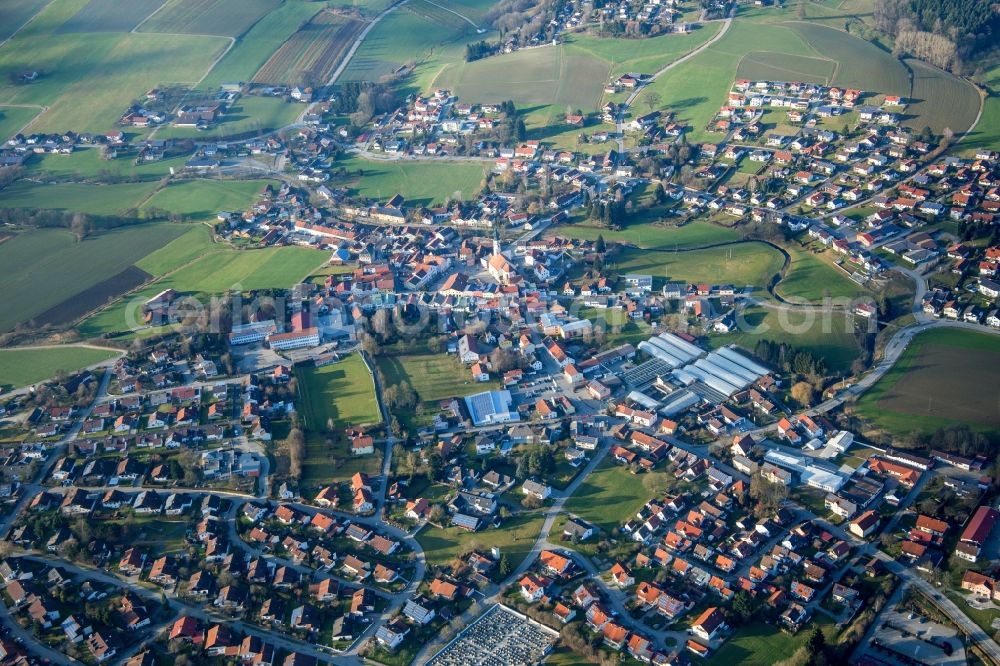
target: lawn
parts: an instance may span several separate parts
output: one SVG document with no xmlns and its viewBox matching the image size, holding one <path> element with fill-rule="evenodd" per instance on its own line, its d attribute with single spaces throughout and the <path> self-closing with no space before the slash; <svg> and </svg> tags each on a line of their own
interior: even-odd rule
<svg viewBox="0 0 1000 666">
<path fill-rule="evenodd" d="M 143 209 L 162 209 L 171 213 L 193 218 L 210 218 L 220 211 L 241 211 L 247 209 L 255 200 L 260 191 L 273 181 L 261 180 L 239 181 L 226 181 L 198 179 L 171 183 L 165 188 L 153 195 L 144 205 Z"/>
<path fill-rule="evenodd" d="M 40 349 L 0 349 L 0 392 L 22 387 L 50 378 L 61 372 L 73 372 L 82 368 L 99 363 L 118 356 L 117 351 L 75 346 Z"/>
<path fill-rule="evenodd" d="M 1000 338 L 990 334 L 953 329 L 938 329 L 924 332 L 915 337 L 896 365 L 858 400 L 856 411 L 875 425 L 897 436 L 915 432 L 928 432 L 947 425 L 967 424 L 976 429 L 991 430 L 1000 426 L 1000 412 L 997 408 L 1000 394 L 993 370 L 1000 365 Z"/>
<path fill-rule="evenodd" d="M 781 268 L 784 259 L 778 251 L 763 243 L 745 242 L 721 247 L 683 251 L 648 251 L 629 248 L 617 253 L 609 263 L 620 273 L 650 274 L 655 278 L 693 283 L 732 284 L 739 289 L 748 284 L 758 288 L 766 285 Z"/>
<path fill-rule="evenodd" d="M 316 3 L 296 1 L 290 1 L 271 11 L 259 20 L 215 66 L 202 83 L 202 87 L 207 90 L 213 90 L 223 83 L 250 81 L 254 74 L 283 43 L 320 10 Z"/>
<path fill-rule="evenodd" d="M 487 551 L 494 547 L 498 547 L 502 554 L 506 554 L 512 570 L 518 566 L 529 553 L 541 529 L 545 517 L 539 512 L 516 515 L 507 519 L 499 529 L 489 529 L 478 532 L 472 532 L 456 527 L 441 529 L 428 525 L 415 536 L 423 550 L 428 564 L 433 565 L 443 565 L 451 562 L 455 557 L 475 549 Z"/>
<path fill-rule="evenodd" d="M 78 33 L 34 34 L 37 30 L 21 32 L 0 50 L 0 71 L 36 70 L 43 74 L 38 81 L 28 84 L 18 84 L 4 80 L 0 87 L 0 104 L 38 104 L 50 106 L 30 127 L 38 131 L 59 132 L 68 130 L 102 132 L 114 129 L 120 115 L 149 89 L 164 84 L 194 84 L 202 77 L 228 44 L 224 38 L 187 35 L 162 35 L 127 33 Z"/>
<path fill-rule="evenodd" d="M 550 235 L 587 240 L 596 240 L 600 235 L 609 243 L 613 242 L 628 243 L 644 249 L 667 249 L 697 247 L 740 240 L 740 234 L 734 230 L 700 220 L 677 227 L 666 226 L 641 221 L 641 215 L 636 215 L 631 217 L 622 231 L 614 231 L 581 223 L 561 225 L 551 231 Z"/>
<path fill-rule="evenodd" d="M 666 472 L 645 473 L 637 476 L 632 474 L 627 467 L 605 460 L 579 485 L 576 491 L 564 504 L 564 512 L 574 514 L 596 525 L 606 532 L 618 527 L 629 518 L 648 501 L 666 489 L 669 476 Z"/>
<path fill-rule="evenodd" d="M 777 625 L 757 622 L 739 627 L 710 658 L 700 662 L 713 666 L 728 666 L 732 664 L 740 664 L 744 666 L 767 666 L 788 658 L 800 647 L 806 644 L 815 623 L 801 630 L 797 634 L 793 635 L 781 630 Z M 817 614 L 817 620 L 827 636 L 828 641 L 832 642 L 836 632 L 827 617 Z"/>
<path fill-rule="evenodd" d="M 101 216 L 117 216 L 141 204 L 157 187 L 157 182 L 127 183 L 101 185 L 73 183 L 45 184 L 23 180 L 15 183 L 0 191 L 0 207 L 9 208 L 42 208 L 84 213 Z"/>
<path fill-rule="evenodd" d="M 175 239 L 185 231 L 184 227 L 164 223 L 127 227 L 102 233 L 78 243 L 72 234 L 64 230 L 46 229 L 22 233 L 0 245 L 0 282 L 6 286 L 0 293 L 0 330 L 8 330 L 21 321 L 26 321 L 72 298 L 77 294 L 121 272 L 151 252 Z"/>
<path fill-rule="evenodd" d="M 248 30 L 257 20 L 280 5 L 280 0 L 167 0 L 167 5 L 153 16 L 140 27 L 143 32 L 158 33 L 181 33 L 238 37 Z"/>
<path fill-rule="evenodd" d="M 470 199 L 478 194 L 483 177 L 488 166 L 486 162 L 431 162 L 372 160 L 351 156 L 335 162 L 332 181 L 336 186 L 347 186 L 352 195 L 384 201 L 399 193 L 405 197 L 410 205 L 440 203 L 449 198 Z M 348 170 L 346 176 L 339 176 L 336 171 L 341 168 Z"/>
<path fill-rule="evenodd" d="M 333 421 L 335 431 L 351 426 L 373 425 L 381 422 L 372 379 L 360 354 L 353 354 L 338 362 L 318 368 L 308 367 L 296 368 L 302 415 L 307 428 L 312 431 L 325 430 L 329 419 Z"/>
</svg>

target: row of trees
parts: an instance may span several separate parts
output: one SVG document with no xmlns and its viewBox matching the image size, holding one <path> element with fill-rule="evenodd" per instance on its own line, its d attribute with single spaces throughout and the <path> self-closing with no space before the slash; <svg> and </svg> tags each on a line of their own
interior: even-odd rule
<svg viewBox="0 0 1000 666">
<path fill-rule="evenodd" d="M 995 45 L 995 36 L 1000 28 L 1000 15 L 990 3 L 979 0 L 877 0 L 874 11 L 876 26 L 881 32 L 895 40 L 895 54 L 907 53 L 943 68 L 960 74 L 969 62 L 980 52 Z"/>
</svg>

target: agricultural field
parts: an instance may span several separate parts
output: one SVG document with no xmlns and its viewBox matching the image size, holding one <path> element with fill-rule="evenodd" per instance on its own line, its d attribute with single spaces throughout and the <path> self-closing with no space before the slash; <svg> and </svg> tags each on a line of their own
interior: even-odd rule
<svg viewBox="0 0 1000 666">
<path fill-rule="evenodd" d="M 947 425 L 966 424 L 979 429 L 995 429 L 1000 426 L 1000 411 L 997 406 L 1000 395 L 993 371 L 1000 363 L 1000 339 L 990 334 L 952 329 L 926 331 L 915 337 L 895 366 L 864 394 L 857 404 L 857 412 L 877 427 L 898 436 L 916 432 L 928 432 Z"/>
<path fill-rule="evenodd" d="M 164 4 L 164 0 L 131 0 L 125 4 L 118 0 L 88 0 L 90 1 L 71 18 L 60 26 L 56 33 L 90 33 L 113 32 L 129 32 Z"/>
<path fill-rule="evenodd" d="M 181 235 L 186 229 L 178 225 L 154 224 L 128 227 L 102 233 L 79 242 L 66 230 L 46 229 L 22 233 L 0 245 L 0 282 L 6 286 L 0 293 L 0 330 L 9 330 L 19 322 L 31 319 L 63 304 L 72 305 L 77 295 L 119 274 L 150 253 Z M 108 291 L 103 297 L 118 295 Z"/>
<path fill-rule="evenodd" d="M 495 4 L 494 0 L 434 0 L 440 5 L 448 8 L 466 17 L 476 24 L 482 25 L 488 12 L 492 9 Z"/>
<path fill-rule="evenodd" d="M 667 488 L 669 475 L 663 472 L 653 472 L 635 476 L 627 467 L 605 460 L 582 482 L 575 492 L 564 504 L 564 512 L 574 514 L 594 524 L 606 532 L 618 527 L 653 497 Z"/>
<path fill-rule="evenodd" d="M 765 52 L 749 52 L 740 61 L 736 75 L 738 79 L 812 82 L 820 84 L 828 84 L 837 68 L 837 62 L 824 58 L 784 54 L 764 51 Z"/>
<path fill-rule="evenodd" d="M 829 253 L 817 254 L 792 244 L 785 247 L 791 258 L 791 263 L 783 279 L 776 285 L 774 290 L 777 295 L 787 300 L 820 303 L 825 297 L 836 298 L 853 298 L 869 293 L 855 282 L 843 271 L 832 264 Z"/>
<path fill-rule="evenodd" d="M 559 131 L 558 123 L 567 110 L 596 111 L 610 71 L 610 63 L 581 51 L 557 46 L 546 46 L 532 49 L 525 49 L 499 57 L 485 58 L 477 61 L 456 63 L 443 70 L 433 85 L 450 89 L 463 100 L 472 103 L 494 102 L 500 100 L 512 100 L 518 108 L 528 113 L 527 125 L 549 132 Z"/>
<path fill-rule="evenodd" d="M 738 290 L 747 285 L 767 285 L 771 279 L 781 268 L 784 259 L 778 251 L 762 243 L 747 242 L 706 249 L 698 249 L 674 252 L 665 250 L 649 251 L 626 249 L 614 256 L 607 265 L 621 273 L 637 273 L 648 274 L 665 281 L 679 281 L 692 283 L 733 284 Z"/>
<path fill-rule="evenodd" d="M 30 20 L 47 4 L 48 0 L 0 0 L 0 40 L 9 38 L 13 33 Z"/>
<path fill-rule="evenodd" d="M 691 33 L 682 35 L 664 35 L 636 40 L 632 39 L 604 38 L 586 35 L 571 34 L 566 37 L 565 50 L 570 54 L 578 52 L 603 60 L 611 65 L 611 76 L 617 76 L 629 72 L 641 72 L 650 74 L 698 47 L 716 35 L 721 28 L 721 23 L 710 23 L 701 26 Z"/>
<path fill-rule="evenodd" d="M 708 340 L 713 347 L 736 344 L 752 353 L 758 341 L 765 340 L 784 342 L 823 358 L 830 374 L 846 373 L 860 353 L 854 333 L 854 318 L 840 310 L 826 311 L 815 311 L 769 303 L 765 305 L 746 306 L 738 322 L 739 330 L 728 334 L 711 333 Z"/>
<path fill-rule="evenodd" d="M 554 228 L 549 235 L 586 240 L 596 240 L 598 236 L 602 236 L 608 244 L 614 242 L 629 244 L 646 249 L 669 249 L 695 247 L 736 241 L 740 239 L 739 233 L 734 230 L 702 221 L 695 221 L 679 227 L 662 226 L 636 220 L 637 216 L 632 216 L 622 231 L 614 231 L 581 223 L 561 225 Z"/>
<path fill-rule="evenodd" d="M 0 143 L 20 132 L 22 128 L 32 121 L 42 110 L 41 108 L 32 106 L 0 106 Z"/>
<path fill-rule="evenodd" d="M 824 57 L 839 63 L 831 81 L 832 85 L 857 88 L 870 92 L 908 96 L 910 89 L 908 73 L 901 62 L 875 45 L 843 31 L 821 25 L 801 22 L 793 22 L 789 24 L 811 48 Z"/>
<path fill-rule="evenodd" d="M 9 208 L 42 208 L 104 216 L 114 216 L 141 204 L 158 187 L 157 182 L 125 183 L 102 185 L 72 183 L 46 184 L 21 180 L 5 188 L 0 197 L 0 207 Z"/>
<path fill-rule="evenodd" d="M 365 22 L 322 11 L 281 45 L 253 77 L 253 82 L 265 84 L 303 85 L 316 86 L 325 84 L 336 67 L 364 26 Z"/>
<path fill-rule="evenodd" d="M 226 54 L 214 67 L 202 83 L 202 87 L 207 90 L 213 90 L 224 83 L 247 82 L 279 47 L 317 13 L 318 7 L 312 2 L 289 1 L 263 16 Z"/>
<path fill-rule="evenodd" d="M 959 146 L 963 153 L 970 155 L 974 154 L 977 149 L 985 148 L 994 149 L 1000 144 L 1000 64 L 989 70 L 981 77 L 981 81 L 989 93 L 983 103 L 983 111 L 980 119 L 975 128 Z"/>
<path fill-rule="evenodd" d="M 29 84 L 12 83 L 5 78 L 0 84 L 0 106 L 11 104 L 44 105 L 50 107 L 31 124 L 32 130 L 58 132 L 69 130 L 101 132 L 114 129 L 121 114 L 132 102 L 151 88 L 165 83 L 194 84 L 203 76 L 229 43 L 223 38 L 186 35 L 159 35 L 128 33 L 38 33 L 48 20 L 32 22 L 32 31 L 23 31 L 0 49 L 0 71 L 36 70 L 41 73 L 39 80 Z"/>
<path fill-rule="evenodd" d="M 956 135 L 960 135 L 970 128 L 976 119 L 980 103 L 979 93 L 971 84 L 948 73 L 915 59 L 907 59 L 906 63 L 913 73 L 913 86 L 910 103 L 906 109 L 906 116 L 912 116 L 904 122 L 918 131 L 928 125 L 934 132 L 939 134 L 946 128 L 951 129 Z"/>
<path fill-rule="evenodd" d="M 118 357 L 120 353 L 115 350 L 81 346 L 62 346 L 47 348 L 24 348 L 0 349 L 0 392 L 6 391 L 30 385 L 50 378 L 61 372 L 71 372 Z"/>
<path fill-rule="evenodd" d="M 342 80 L 364 80 L 375 81 L 383 76 L 391 74 L 407 63 L 418 63 L 430 57 L 438 50 L 450 44 L 466 43 L 461 39 L 484 38 L 476 35 L 474 28 L 461 18 L 420 0 L 412 0 L 404 6 L 390 13 L 371 30 L 342 75 Z"/>
<path fill-rule="evenodd" d="M 175 33 L 237 37 L 241 36 L 264 15 L 280 5 L 280 0 L 167 0 L 167 4 L 140 27 L 142 32 L 175 34 Z"/>
<path fill-rule="evenodd" d="M 419 532 L 416 538 L 425 554 L 427 563 L 431 565 L 444 565 L 450 563 L 456 557 L 475 549 L 488 551 L 496 546 L 507 556 L 511 569 L 516 568 L 530 552 L 545 520 L 541 512 L 532 512 L 516 515 L 506 520 L 500 528 L 473 532 L 454 526 L 442 529 L 429 525 Z"/>
<path fill-rule="evenodd" d="M 213 218 L 218 211 L 245 210 L 271 181 L 261 180 L 239 181 L 229 181 L 198 179 L 171 183 L 154 194 L 144 205 L 145 209 L 162 209 L 174 214 L 192 218 Z"/>
<path fill-rule="evenodd" d="M 454 162 L 436 161 L 432 163 L 394 160 L 376 160 L 350 156 L 341 159 L 334 164 L 331 181 L 333 185 L 347 187 L 352 195 L 382 200 L 387 199 L 400 192 L 411 205 L 426 205 L 457 197 L 468 199 L 473 198 L 479 191 L 485 172 L 489 167 L 487 162 Z M 341 168 L 346 169 L 346 176 L 340 176 L 336 173 Z"/>
<path fill-rule="evenodd" d="M 65 178 L 75 181 L 93 179 L 104 180 L 108 178 L 136 177 L 146 180 L 157 180 L 168 175 L 171 167 L 179 171 L 190 156 L 184 155 L 155 162 L 137 164 L 129 157 L 111 160 L 104 159 L 101 155 L 101 150 L 97 148 L 81 148 L 67 155 L 57 154 L 40 154 L 31 156 L 24 164 L 25 174 L 45 174 L 51 177 Z"/>
</svg>

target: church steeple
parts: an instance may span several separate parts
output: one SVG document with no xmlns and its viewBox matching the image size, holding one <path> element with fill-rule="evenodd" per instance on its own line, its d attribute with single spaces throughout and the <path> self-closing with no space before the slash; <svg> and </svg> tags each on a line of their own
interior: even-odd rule
<svg viewBox="0 0 1000 666">
<path fill-rule="evenodd" d="M 492 252 L 493 256 L 500 256 L 501 254 L 500 241 L 499 228 L 498 224 L 494 221 L 493 228 L 493 250 Z"/>
</svg>

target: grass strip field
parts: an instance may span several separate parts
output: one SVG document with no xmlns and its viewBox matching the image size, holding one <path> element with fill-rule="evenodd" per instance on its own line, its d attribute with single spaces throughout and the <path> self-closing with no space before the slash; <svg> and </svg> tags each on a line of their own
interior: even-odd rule
<svg viewBox="0 0 1000 666">
<path fill-rule="evenodd" d="M 120 228 L 79 242 L 66 230 L 45 229 L 22 233 L 0 245 L 0 282 L 6 286 L 0 293 L 0 330 L 9 330 L 17 323 L 30 320 L 71 297 L 117 275 L 157 248 L 168 243 L 184 232 L 184 227 L 167 224 L 157 224 Z"/>
<path fill-rule="evenodd" d="M 255 83 L 318 86 L 326 82 L 365 23 L 328 12 L 321 12 L 293 35 L 274 53 L 254 76 Z"/>
<path fill-rule="evenodd" d="M 623 523 L 648 501 L 667 487 L 668 474 L 661 472 L 652 472 L 634 476 L 627 467 L 605 460 L 579 485 L 576 491 L 566 502 L 564 506 L 565 511 L 579 516 L 608 532 Z"/>
<path fill-rule="evenodd" d="M 848 275 L 827 260 L 828 254 L 817 255 L 807 250 L 797 247 L 793 244 L 785 247 L 791 258 L 791 264 L 785 276 L 775 287 L 775 293 L 787 300 L 821 302 L 825 297 L 836 298 L 852 298 L 867 294 L 866 290 L 848 277 Z"/>
<path fill-rule="evenodd" d="M 243 210 L 249 207 L 259 193 L 271 180 L 229 181 L 197 179 L 171 183 L 157 192 L 143 205 L 143 209 L 163 209 L 175 214 L 199 218 L 208 218 L 223 210 Z"/>
<path fill-rule="evenodd" d="M 33 321 L 36 326 L 52 325 L 57 326 L 71 323 L 81 317 L 145 283 L 152 276 L 133 265 L 113 276 L 77 293 L 34 317 Z"/>
<path fill-rule="evenodd" d="M 965 141 L 957 146 L 967 155 L 972 155 L 979 149 L 988 149 L 995 150 L 1000 143 L 1000 64 L 991 69 L 982 76 L 982 81 L 989 93 L 983 103 L 983 110 L 979 121 L 976 126 Z"/>
<path fill-rule="evenodd" d="M 489 551 L 493 547 L 500 548 L 501 554 L 506 555 L 512 569 L 518 566 L 530 552 L 536 538 L 540 532 L 544 518 L 540 512 L 511 516 L 499 529 L 489 529 L 478 532 L 470 532 L 458 527 L 449 527 L 442 529 L 428 525 L 417 534 L 416 538 L 424 552 L 428 565 L 447 565 L 457 557 L 474 549 Z"/>
<path fill-rule="evenodd" d="M 846 372 L 860 353 L 853 331 L 854 327 L 853 318 L 842 311 L 815 312 L 811 311 L 804 312 L 801 308 L 775 306 L 771 307 L 751 306 L 744 310 L 739 325 L 739 330 L 728 334 L 711 334 L 708 338 L 714 347 L 735 343 L 752 352 L 758 341 L 763 339 L 786 343 L 823 358 L 830 374 Z"/>
<path fill-rule="evenodd" d="M 52 377 L 61 372 L 72 372 L 116 357 L 118 353 L 114 351 L 80 346 L 59 347 L 33 349 L 29 348 L 0 349 L 0 392 L 30 385 Z"/>
<path fill-rule="evenodd" d="M 649 251 L 627 248 L 613 257 L 614 267 L 621 273 L 638 273 L 647 274 L 670 281 L 682 281 L 691 283 L 732 284 L 738 288 L 748 285 L 765 285 L 780 269 L 783 263 L 783 257 L 778 251 L 763 243 L 748 242 L 713 248 L 674 252 L 668 251 Z"/>
<path fill-rule="evenodd" d="M 213 90 L 223 83 L 247 82 L 278 48 L 317 13 L 318 7 L 310 2 L 293 1 L 284 3 L 260 19 L 214 67 L 202 83 L 202 87 L 207 90 Z"/>
<path fill-rule="evenodd" d="M 5 141 L 16 134 L 36 116 L 41 112 L 41 108 L 28 107 L 0 106 L 0 141 Z"/>
<path fill-rule="evenodd" d="M 179 33 L 239 37 L 264 15 L 273 10 L 281 4 L 280 0 L 168 0 L 168 4 L 140 27 L 143 32 L 162 33 Z"/>
<path fill-rule="evenodd" d="M 333 169 L 345 168 L 348 172 L 345 181 L 335 174 L 333 180 L 339 186 L 346 186 L 352 195 L 382 200 L 388 199 L 397 193 L 402 194 L 411 205 L 426 205 L 456 197 L 467 199 L 474 197 L 478 192 L 488 164 L 484 162 L 426 162 L 387 160 L 371 160 L 351 155 L 336 162 Z"/>
<path fill-rule="evenodd" d="M 602 60 L 612 65 L 611 74 L 615 76 L 629 72 L 640 72 L 650 74 L 704 43 L 716 35 L 721 28 L 721 23 L 702 24 L 693 32 L 686 34 L 671 34 L 639 39 L 605 38 L 572 34 L 567 36 L 565 44 L 567 53 L 580 52 Z"/>
<path fill-rule="evenodd" d="M 1000 367 L 1000 338 L 990 334 L 954 329 L 938 329 L 921 333 L 913 339 L 901 358 L 857 403 L 857 412 L 875 425 L 895 435 L 931 431 L 943 426 L 964 423 L 978 429 L 994 429 L 1000 426 L 1000 390 L 995 380 L 995 368 Z"/>
<path fill-rule="evenodd" d="M 163 5 L 166 0 L 131 0 L 125 4 L 119 0 L 88 0 L 90 1 L 71 18 L 58 28 L 57 33 L 90 33 L 113 32 L 128 32 L 132 30 L 148 16 Z"/>
<path fill-rule="evenodd" d="M 107 216 L 113 216 L 135 207 L 153 192 L 157 186 L 155 182 L 100 185 L 73 183 L 46 184 L 21 180 L 0 191 L 0 208 L 42 208 Z"/>
<path fill-rule="evenodd" d="M 872 43 L 853 36 L 846 32 L 814 23 L 790 22 L 792 29 L 819 54 L 839 64 L 830 84 L 851 88 L 857 88 L 874 93 L 908 96 L 910 92 L 910 84 L 908 74 L 901 62 Z"/>
<path fill-rule="evenodd" d="M 110 160 L 102 158 L 100 149 L 94 148 L 81 148 L 69 154 L 41 154 L 33 155 L 25 162 L 24 167 L 27 174 L 43 173 L 53 176 L 75 180 L 84 180 L 89 179 L 106 180 L 122 177 L 137 177 L 147 180 L 155 180 L 169 175 L 169 169 L 181 170 L 190 156 L 185 155 L 136 165 L 130 157 Z"/>
</svg>

